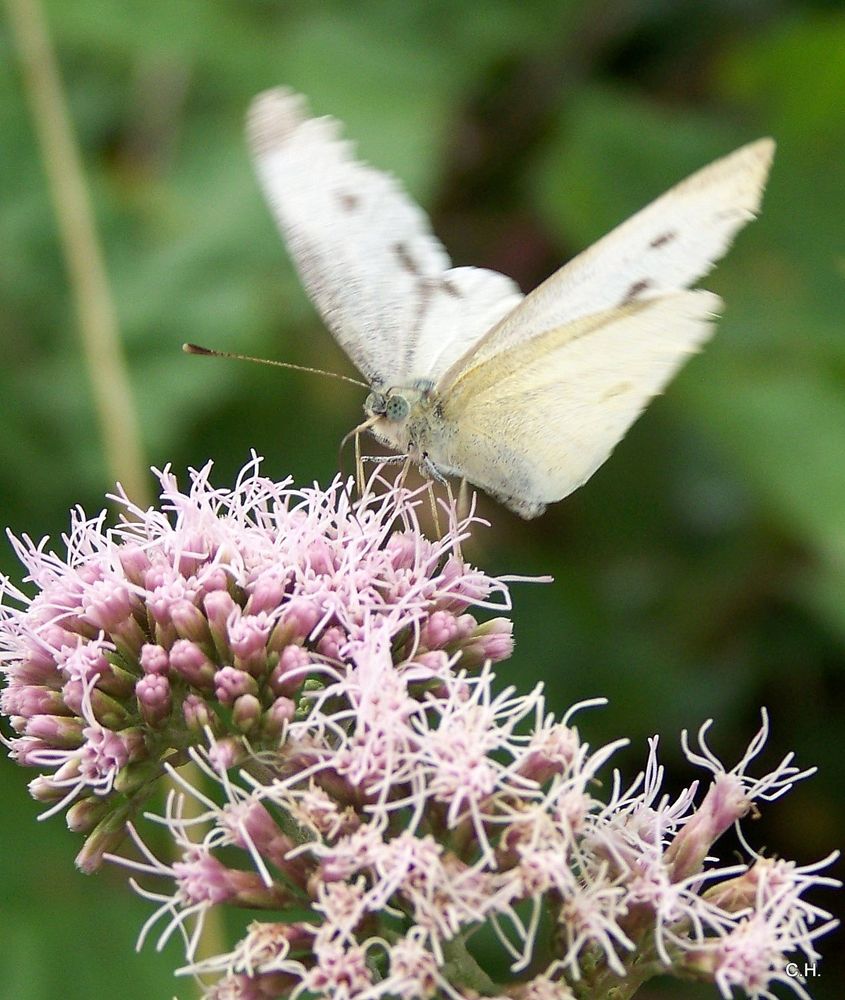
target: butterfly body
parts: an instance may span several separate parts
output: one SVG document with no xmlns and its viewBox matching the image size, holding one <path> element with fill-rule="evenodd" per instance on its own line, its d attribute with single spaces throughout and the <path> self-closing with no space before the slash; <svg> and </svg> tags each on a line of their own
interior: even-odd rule
<svg viewBox="0 0 845 1000">
<path fill-rule="evenodd" d="M 534 517 L 585 482 L 606 459 L 645 406 L 711 334 L 722 303 L 716 294 L 689 288 L 724 255 L 737 231 L 756 215 L 775 146 L 769 138 L 747 145 L 687 178 L 560 269 L 526 297 L 508 277 L 482 268 L 454 267 L 423 213 L 393 178 L 356 159 L 333 118 L 311 118 L 303 97 L 282 88 L 258 95 L 250 111 L 248 131 L 259 177 L 305 286 L 322 317 L 372 389 L 364 405 L 369 431 L 386 446 L 418 463 L 426 475 L 463 477 L 524 517 Z"/>
</svg>

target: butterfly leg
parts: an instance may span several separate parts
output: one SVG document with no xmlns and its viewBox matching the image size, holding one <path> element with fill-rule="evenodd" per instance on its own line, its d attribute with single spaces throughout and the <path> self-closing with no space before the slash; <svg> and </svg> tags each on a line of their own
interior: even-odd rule
<svg viewBox="0 0 845 1000">
<path fill-rule="evenodd" d="M 457 506 L 456 504 L 450 482 L 446 480 L 446 488 L 449 504 L 449 513 L 450 527 L 455 537 L 454 550 L 456 557 L 463 562 L 463 557 L 459 535 L 458 526 L 461 516 L 459 509 L 461 501 L 460 494 Z M 463 485 L 466 481 L 462 479 L 462 490 Z"/>
<path fill-rule="evenodd" d="M 379 417 L 375 415 L 354 428 L 345 435 L 340 442 L 338 456 L 338 466 L 341 476 L 345 478 L 343 468 L 343 451 L 350 438 L 354 438 L 355 466 L 355 483 L 360 497 L 364 492 L 363 459 L 361 455 L 360 436 L 361 432 L 368 429 Z"/>
<path fill-rule="evenodd" d="M 469 484 L 467 479 L 462 477 L 460 483 L 457 508 L 457 516 L 459 520 L 463 520 L 469 515 L 470 507 L 470 501 Z"/>
<path fill-rule="evenodd" d="M 438 540 L 442 539 L 443 535 L 440 524 L 434 490 L 433 482 L 430 478 L 427 482 L 427 488 L 433 524 Z"/>
<path fill-rule="evenodd" d="M 356 481 L 358 489 L 358 493 L 359 497 L 363 497 L 364 489 L 364 481 L 363 462 L 361 452 L 360 433 L 356 433 L 354 438 L 356 470 Z"/>
<path fill-rule="evenodd" d="M 343 485 L 344 491 L 348 493 L 350 501 L 354 501 L 354 485 L 352 481 L 347 479 L 345 474 L 343 452 L 345 442 L 349 439 L 346 436 L 340 443 L 338 451 L 338 469 Z"/>
<path fill-rule="evenodd" d="M 444 485 L 447 481 L 437 467 L 428 456 L 428 454 L 424 452 L 419 460 L 419 464 L 422 474 L 430 480 L 434 480 Z"/>
<path fill-rule="evenodd" d="M 427 479 L 427 486 L 431 507 L 434 524 L 437 532 L 438 538 L 442 538 L 436 507 L 433 488 L 434 481 L 448 486 L 447 481 L 424 451 L 417 460 L 421 473 Z"/>
<path fill-rule="evenodd" d="M 411 464 L 411 460 L 409 456 L 401 456 L 404 460 L 404 465 L 398 480 L 398 486 L 404 487 L 405 483 Z"/>
<path fill-rule="evenodd" d="M 402 463 L 408 461 L 408 457 L 404 455 L 392 455 L 388 456 L 380 455 L 373 455 L 369 456 L 362 456 L 361 460 L 363 463 L 396 464 Z"/>
</svg>

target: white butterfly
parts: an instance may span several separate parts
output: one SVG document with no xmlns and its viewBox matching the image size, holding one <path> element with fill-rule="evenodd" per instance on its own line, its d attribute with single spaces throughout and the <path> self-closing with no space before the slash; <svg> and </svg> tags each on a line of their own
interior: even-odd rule
<svg viewBox="0 0 845 1000">
<path fill-rule="evenodd" d="M 757 211 L 775 147 L 771 139 L 759 140 L 695 173 L 568 263 L 526 297 L 509 278 L 490 270 L 453 266 L 424 213 L 392 177 L 357 160 L 336 119 L 310 117 L 304 97 L 281 87 L 258 95 L 250 110 L 247 129 L 259 177 L 303 282 L 320 315 L 372 388 L 365 404 L 366 425 L 380 441 L 417 462 L 430 477 L 464 477 L 527 519 L 582 485 L 605 460 L 648 402 L 710 335 L 722 300 L 705 290 L 685 290 L 722 258 L 736 233 Z"/>
</svg>

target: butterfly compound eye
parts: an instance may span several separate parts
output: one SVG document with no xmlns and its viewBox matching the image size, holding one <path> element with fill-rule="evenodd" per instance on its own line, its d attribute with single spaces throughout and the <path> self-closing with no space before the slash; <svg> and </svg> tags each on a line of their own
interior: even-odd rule
<svg viewBox="0 0 845 1000">
<path fill-rule="evenodd" d="M 386 414 L 386 401 L 383 394 L 371 392 L 366 398 L 364 405 L 365 413 L 370 416 Z"/>
<path fill-rule="evenodd" d="M 403 396 L 393 395 L 386 401 L 385 414 L 386 418 L 392 422 L 399 422 L 403 420 L 408 416 L 410 409 L 409 404 Z"/>
</svg>

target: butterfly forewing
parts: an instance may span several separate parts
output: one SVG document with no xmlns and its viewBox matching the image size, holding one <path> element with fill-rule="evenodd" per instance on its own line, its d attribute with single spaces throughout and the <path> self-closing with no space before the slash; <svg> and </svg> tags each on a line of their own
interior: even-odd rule
<svg viewBox="0 0 845 1000">
<path fill-rule="evenodd" d="M 476 268 L 452 268 L 449 256 L 431 231 L 428 218 L 393 177 L 355 159 L 352 145 L 341 137 L 341 123 L 328 117 L 311 118 L 304 97 L 281 87 L 257 96 L 248 117 L 248 135 L 259 178 L 308 294 L 343 349 L 373 387 L 410 384 L 417 380 L 434 380 L 523 298 L 512 280 L 498 273 Z"/>
<path fill-rule="evenodd" d="M 774 150 L 772 139 L 762 139 L 741 148 L 688 177 L 566 264 L 527 296 L 520 305 L 440 377 L 441 392 L 465 370 L 540 333 L 627 303 L 688 287 L 711 270 L 728 249 L 737 231 L 757 213 Z"/>
</svg>

